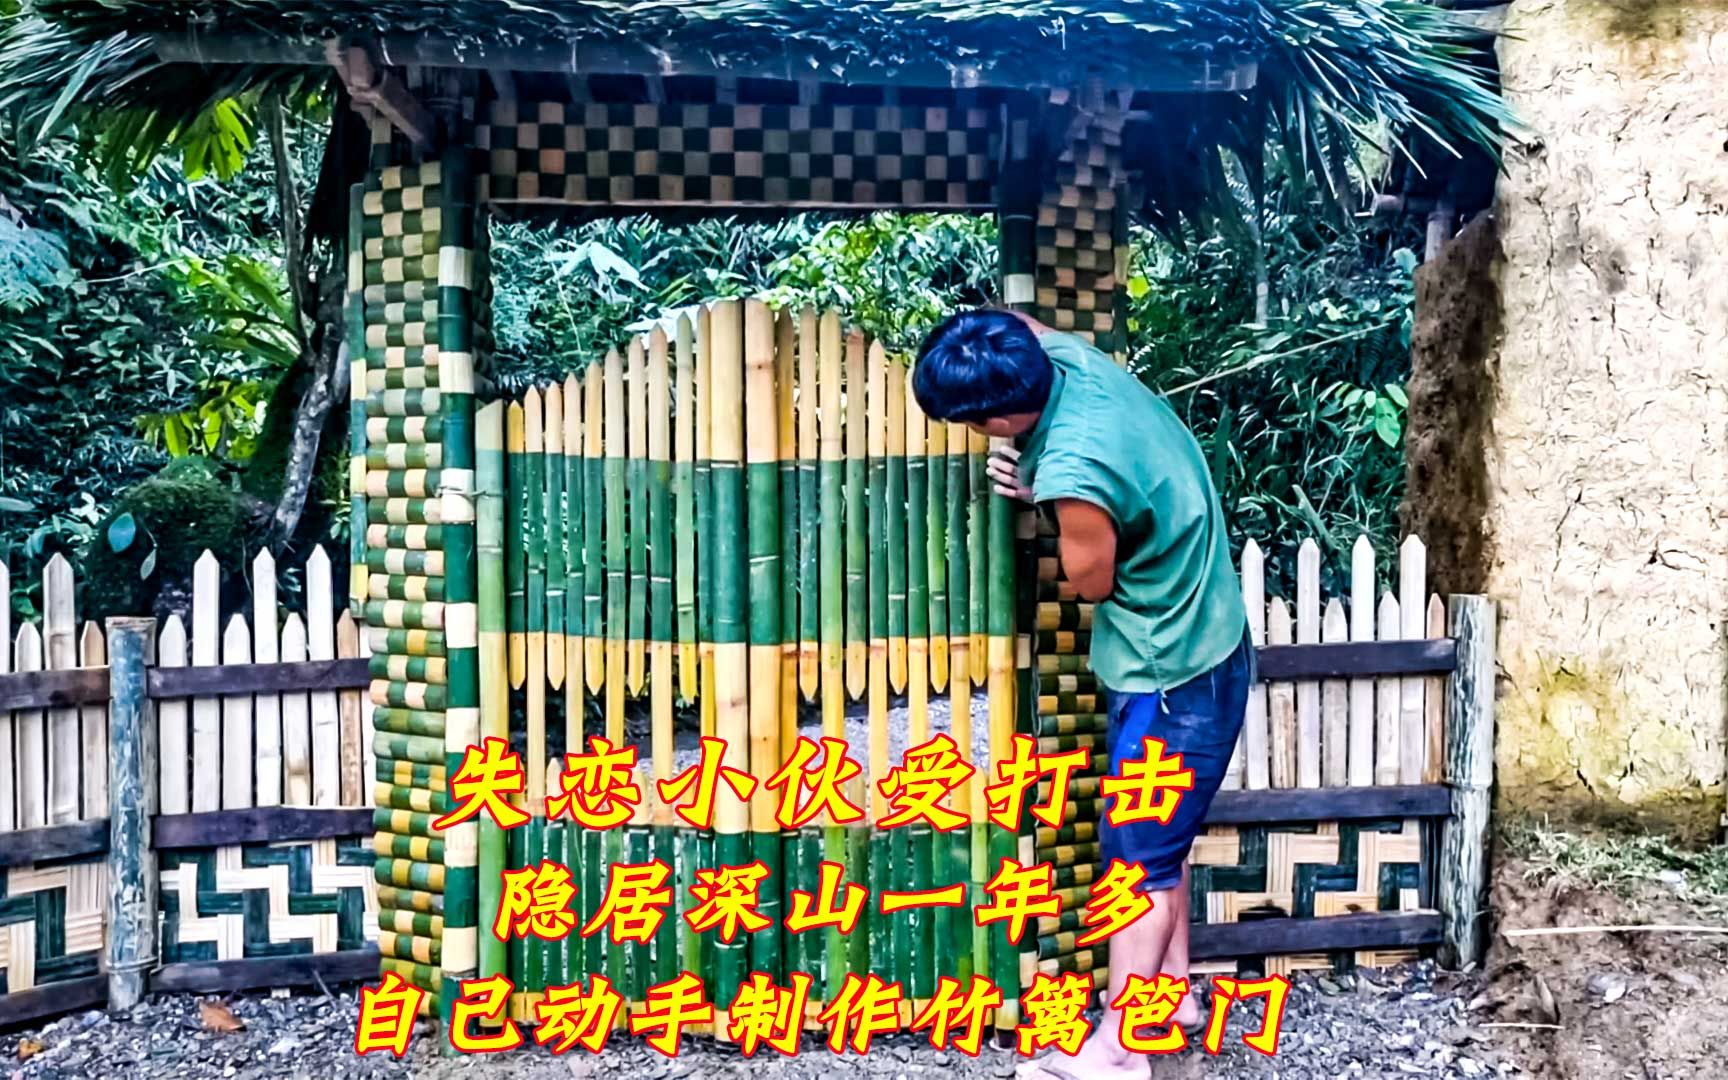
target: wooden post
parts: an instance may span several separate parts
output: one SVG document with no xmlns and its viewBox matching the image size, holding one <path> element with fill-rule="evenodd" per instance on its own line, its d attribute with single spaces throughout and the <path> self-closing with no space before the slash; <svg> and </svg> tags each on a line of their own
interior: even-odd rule
<svg viewBox="0 0 1728 1080">
<path fill-rule="evenodd" d="M 1487 940 L 1484 905 L 1488 883 L 1487 843 L 1493 773 L 1496 640 L 1496 605 L 1484 596 L 1456 595 L 1449 597 L 1449 633 L 1457 642 L 1457 666 L 1448 683 L 1445 779 L 1452 791 L 1452 815 L 1444 825 L 1439 901 L 1444 921 L 1443 962 L 1458 967 L 1480 963 Z"/>
<path fill-rule="evenodd" d="M 151 820 L 157 809 L 157 748 L 146 689 L 146 672 L 154 658 L 155 620 L 150 618 L 116 618 L 108 621 L 110 696 L 109 735 L 110 846 L 108 856 L 108 933 L 106 967 L 108 974 L 108 1010 L 123 1013 L 139 1003 L 145 994 L 148 972 L 157 962 L 159 879 L 152 845 Z"/>
</svg>

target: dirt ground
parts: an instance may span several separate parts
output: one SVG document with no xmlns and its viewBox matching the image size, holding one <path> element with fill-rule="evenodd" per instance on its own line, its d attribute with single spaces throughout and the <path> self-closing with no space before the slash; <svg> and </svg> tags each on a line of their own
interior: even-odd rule
<svg viewBox="0 0 1728 1080">
<path fill-rule="evenodd" d="M 1216 1059 L 1195 1051 L 1156 1061 L 1150 1077 L 1392 1077 L 1683 1078 L 1728 1076 L 1721 1050 L 1728 1042 L 1728 934 L 1684 932 L 1509 936 L 1505 932 L 1530 928 L 1658 923 L 1728 927 L 1721 906 L 1705 898 L 1683 868 L 1604 883 L 1536 857 L 1502 857 L 1493 896 L 1498 928 L 1487 967 L 1464 974 L 1437 972 L 1427 963 L 1393 970 L 1298 976 L 1275 1059 L 1250 1052 L 1239 1040 L 1258 1019 L 1233 1015 L 1225 1053 Z M 300 1078 L 564 1080 L 612 1075 L 642 1080 L 763 1076 L 783 1080 L 827 1080 L 845 1075 L 904 1080 L 942 1076 L 1010 1078 L 1018 1057 L 989 1048 L 975 1060 L 904 1035 L 878 1042 L 867 1057 L 836 1057 L 812 1039 L 795 1060 L 764 1052 L 752 1061 L 707 1040 L 687 1039 L 678 1059 L 667 1060 L 632 1038 L 616 1036 L 599 1057 L 576 1051 L 559 1059 L 536 1049 L 485 1057 L 445 1058 L 423 1032 L 404 1060 L 352 1054 L 357 1001 L 351 988 L 326 995 L 242 996 L 224 1002 L 243 1030 L 214 1031 L 193 997 L 161 998 L 122 1019 L 91 1011 L 0 1038 L 0 1073 L 20 1080 L 121 1077 L 161 1080 Z"/>
</svg>

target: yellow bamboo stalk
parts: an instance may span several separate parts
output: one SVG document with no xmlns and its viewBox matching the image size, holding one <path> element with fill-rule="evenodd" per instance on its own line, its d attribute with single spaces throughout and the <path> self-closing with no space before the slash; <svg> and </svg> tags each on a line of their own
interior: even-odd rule
<svg viewBox="0 0 1728 1080">
<path fill-rule="evenodd" d="M 742 349 L 742 307 L 737 300 L 714 303 L 710 313 L 709 382 L 712 463 L 715 490 L 739 481 L 725 477 L 727 472 L 737 473 L 742 467 L 745 448 L 741 404 L 744 376 Z M 728 587 L 726 572 L 721 568 L 717 580 L 717 636 L 732 639 L 713 645 L 717 735 L 726 742 L 725 765 L 749 772 L 753 723 L 750 694 L 752 667 L 749 647 L 741 626 L 723 635 L 718 630 L 723 615 L 734 618 L 741 613 L 744 597 L 719 595 Z M 716 797 L 716 830 L 723 833 L 742 833 L 748 829 L 748 807 L 723 785 Z M 768 683 L 778 687 L 777 656 Z M 737 528 L 742 522 L 715 522 L 722 527 Z M 734 583 L 741 589 L 744 581 Z"/>
<path fill-rule="evenodd" d="M 584 637 L 575 631 L 576 625 L 567 621 L 565 639 L 565 684 L 566 748 L 573 752 L 582 745 L 582 728 L 584 701 Z M 566 378 L 562 394 L 565 405 L 562 443 L 567 457 L 576 459 L 577 470 L 582 469 L 580 457 L 584 434 L 582 422 L 582 386 L 573 373 Z M 578 538 L 581 534 L 582 506 L 567 482 L 565 517 L 555 528 L 570 539 L 571 545 L 567 552 L 566 573 L 569 581 L 574 584 L 580 576 L 574 569 L 580 565 L 581 553 Z M 582 606 L 580 587 L 573 584 L 566 591 L 566 604 L 579 611 Z"/>
<path fill-rule="evenodd" d="M 695 433 L 696 458 L 698 462 L 713 460 L 714 389 L 712 375 L 713 355 L 713 313 L 711 307 L 699 308 L 695 329 L 696 392 Z M 713 737 L 717 730 L 718 697 L 715 664 L 715 643 L 709 639 L 703 639 L 698 648 L 700 683 L 698 698 L 700 727 L 703 737 Z M 712 567 L 698 565 L 699 575 L 711 576 Z M 713 528 L 712 519 L 698 523 L 698 528 Z"/>
<path fill-rule="evenodd" d="M 671 612 L 650 612 L 651 624 L 665 626 L 667 633 L 649 635 L 651 738 L 654 779 L 669 780 L 673 774 L 674 743 L 673 718 L 674 667 L 673 646 L 670 636 L 674 622 Z M 658 473 L 666 473 L 669 481 L 669 469 L 662 464 L 670 462 L 669 407 L 670 403 L 668 339 L 663 329 L 656 327 L 650 335 L 647 380 L 647 454 L 650 485 L 655 484 Z M 671 577 L 672 551 L 652 550 L 650 577 Z M 657 826 L 671 826 L 674 818 L 664 800 L 654 798 L 652 821 Z M 650 594 L 670 603 L 671 590 L 668 586 Z M 651 544 L 660 539 L 651 532 Z M 663 507 L 670 514 L 669 498 Z"/>
<path fill-rule="evenodd" d="M 588 494 L 586 485 L 597 483 L 599 470 L 587 463 L 602 460 L 604 453 L 603 400 L 604 384 L 604 366 L 598 363 L 590 363 L 583 374 L 583 442 L 585 501 L 595 496 Z M 603 690 L 605 670 L 604 635 L 602 627 L 591 620 L 585 624 L 584 649 L 584 675 L 589 693 L 598 694 Z M 584 533 L 599 523 L 589 523 L 584 518 Z M 589 539 L 586 544 L 593 546 L 596 541 Z"/>
<path fill-rule="evenodd" d="M 637 477 L 645 479 L 645 461 L 647 457 L 647 394 L 644 341 L 636 336 L 628 345 L 628 365 L 625 384 L 628 406 L 627 428 L 628 436 L 628 458 Z M 626 658 L 627 688 L 630 695 L 639 697 L 645 686 L 645 641 L 635 611 L 646 599 L 631 595 L 632 611 Z M 647 522 L 645 485 L 639 482 L 632 486 L 626 512 L 629 524 L 626 531 L 632 550 L 642 541 L 640 534 L 646 532 Z M 631 584 L 632 595 L 637 589 L 646 587 L 645 577 L 639 581 L 633 568 Z"/>
<path fill-rule="evenodd" d="M 527 759 L 526 797 L 536 817 L 543 814 L 546 789 L 547 740 L 545 708 L 547 679 L 546 635 L 544 631 L 530 629 L 526 635 L 526 655 L 525 659 Z M 530 388 L 524 396 L 522 410 L 524 414 L 524 454 L 544 457 L 545 450 L 544 431 L 545 414 L 541 395 L 536 388 Z M 531 490 L 526 494 L 529 500 L 543 499 L 542 492 Z M 529 597 L 530 604 L 544 604 L 543 590 L 542 595 Z M 542 537 L 525 537 L 529 545 L 542 544 Z"/>
<path fill-rule="evenodd" d="M 845 453 L 849 465 L 868 458 L 868 371 L 866 341 L 861 331 L 853 330 L 847 337 L 845 345 L 846 383 L 847 390 L 846 401 Z M 846 679 L 850 697 L 855 700 L 865 696 L 868 676 L 868 641 L 848 637 L 846 648 Z M 848 603 L 854 590 L 861 587 L 868 598 L 868 575 L 862 582 L 848 581 Z"/>
<path fill-rule="evenodd" d="M 870 823 L 874 824 L 886 815 L 886 800 L 879 786 L 888 774 L 887 715 L 890 673 L 889 645 L 885 625 L 876 623 L 873 612 L 869 649 L 868 694 Z M 867 386 L 867 445 L 870 459 L 885 459 L 888 454 L 890 431 L 888 424 L 887 360 L 879 342 L 872 342 L 868 351 Z M 885 552 L 871 551 L 871 574 L 886 571 Z M 873 526 L 873 533 L 884 527 Z"/>
<path fill-rule="evenodd" d="M 790 401 L 776 400 L 777 338 L 773 313 L 758 299 L 744 302 L 745 404 L 745 454 L 750 473 L 768 470 L 766 482 L 778 495 L 778 461 L 787 441 L 781 430 L 781 420 L 790 425 Z M 779 622 L 765 628 L 775 636 L 767 637 L 755 628 L 760 616 L 752 611 L 749 620 L 753 629 L 749 651 L 749 770 L 760 779 L 771 775 L 780 767 L 779 752 L 782 731 L 781 698 L 786 678 L 795 674 L 795 653 L 787 653 L 778 640 Z M 775 796 L 763 785 L 759 785 L 750 809 L 751 829 L 757 833 L 778 831 L 774 818 Z M 752 601 L 759 592 L 757 566 L 750 566 L 750 589 Z M 777 522 L 771 535 L 760 539 L 777 551 L 780 541 Z M 777 575 L 765 587 L 777 596 L 782 585 Z M 761 527 L 753 521 L 749 526 L 753 536 Z M 747 481 L 747 491 L 758 485 Z"/>
<path fill-rule="evenodd" d="M 692 472 L 688 482 L 694 483 L 693 472 L 696 455 L 696 438 L 694 368 L 694 328 L 688 317 L 680 316 L 676 326 L 674 396 L 674 456 L 677 468 Z M 695 699 L 698 693 L 698 648 L 695 640 L 685 641 L 681 639 L 677 650 L 680 695 L 687 701 Z"/>
<path fill-rule="evenodd" d="M 909 746 L 920 746 L 929 739 L 930 658 L 929 637 L 912 635 L 913 619 L 908 595 L 907 636 L 902 642 L 903 659 L 906 666 L 901 679 L 908 697 Z M 902 451 L 908 462 L 927 453 L 926 417 L 909 388 L 910 367 L 890 366 L 889 382 L 899 388 L 898 395 L 903 415 L 901 426 Z M 911 529 L 907 529 L 908 548 L 905 554 L 908 581 L 914 560 L 927 565 L 927 549 L 921 544 L 913 548 L 910 544 Z M 908 499 L 906 516 L 909 526 L 913 514 L 928 523 L 928 498 L 922 502 L 915 505 Z M 928 600 L 921 596 L 918 602 L 926 605 L 921 621 L 927 620 Z"/>
<path fill-rule="evenodd" d="M 782 493 L 780 539 L 786 538 L 788 524 L 796 536 L 798 504 L 795 482 L 789 499 L 784 498 L 786 469 L 795 470 L 798 455 L 795 405 L 796 393 L 797 316 L 789 310 L 773 313 L 774 328 L 773 389 L 777 427 L 776 458 L 779 470 L 775 483 Z M 798 735 L 799 644 L 797 610 L 783 608 L 781 612 L 780 673 L 776 754 L 780 746 L 792 746 Z M 791 551 L 780 543 L 780 580 L 775 586 L 781 590 L 783 601 L 794 598 L 798 572 L 798 552 L 796 543 Z M 767 812 L 766 823 L 758 822 L 755 827 L 762 830 L 774 827 L 771 807 Z M 768 763 L 769 776 L 779 767 L 780 761 Z M 793 587 L 793 596 L 788 596 L 787 583 Z M 815 543 L 814 536 L 798 541 Z"/>
<path fill-rule="evenodd" d="M 821 316 L 817 342 L 819 377 L 812 383 L 818 395 L 819 421 L 819 475 L 824 486 L 838 483 L 844 444 L 842 425 L 842 340 L 838 313 L 829 310 Z M 821 712 L 824 737 L 844 739 L 844 712 L 846 697 L 846 651 L 843 584 L 841 597 L 832 601 L 824 595 L 824 603 L 841 608 L 839 618 L 823 620 L 820 650 L 821 672 Z M 845 551 L 844 532 L 840 520 L 822 521 L 823 571 L 831 582 L 844 582 L 844 568 L 836 571 L 826 565 L 831 561 L 844 562 Z"/>
<path fill-rule="evenodd" d="M 550 490 L 561 490 L 561 481 L 564 468 L 565 423 L 563 390 L 559 384 L 553 383 L 546 388 L 544 396 L 544 446 L 545 474 L 549 485 L 555 475 L 561 479 L 558 487 Z M 565 633 L 550 629 L 554 625 L 563 626 L 563 612 L 553 613 L 549 608 L 547 612 L 545 642 L 546 682 L 553 690 L 563 689 L 566 674 Z M 561 545 L 565 536 L 564 521 L 557 507 L 551 507 L 545 523 L 545 540 L 547 547 L 549 575 L 552 563 L 550 557 L 554 545 Z M 553 581 L 548 577 L 548 605 L 554 595 L 562 597 L 565 580 Z"/>
<path fill-rule="evenodd" d="M 506 415 L 506 451 L 511 467 L 519 467 L 522 455 L 525 451 L 525 416 L 522 402 L 511 402 Z M 527 672 L 527 639 L 524 626 L 511 627 L 508 636 L 509 675 L 511 687 L 519 689 L 524 685 Z M 510 522 L 509 527 L 510 534 L 522 536 L 520 522 Z M 523 556 L 519 550 L 514 556 L 519 559 Z"/>
<path fill-rule="evenodd" d="M 988 683 L 989 662 L 985 628 L 977 619 L 970 625 L 970 657 L 973 683 L 975 687 L 986 687 Z M 968 428 L 968 452 L 972 455 L 981 456 L 989 454 L 990 438 Z M 984 512 L 988 500 L 974 503 L 975 512 Z M 986 552 L 975 551 L 971 554 L 975 560 Z"/>
<path fill-rule="evenodd" d="M 626 646 L 623 637 L 624 628 L 608 625 L 605 642 L 605 721 L 607 738 L 615 745 L 621 745 L 624 739 L 624 722 L 626 679 Z M 626 455 L 624 362 L 616 350 L 610 350 L 604 361 L 604 454 L 607 459 L 623 459 Z M 608 589 L 614 588 L 618 581 L 628 581 L 627 572 L 615 577 L 612 566 L 608 566 Z M 622 500 L 611 498 L 610 493 L 605 505 L 608 516 L 618 511 Z M 613 605 L 608 597 L 608 622 L 624 605 Z"/>
<path fill-rule="evenodd" d="M 807 307 L 799 313 L 797 331 L 797 435 L 796 456 L 800 462 L 814 461 L 819 457 L 818 408 L 818 345 L 817 318 L 814 309 Z M 799 682 L 805 701 L 815 701 L 822 668 L 818 641 L 801 639 L 799 643 Z M 818 479 L 818 474 L 801 470 L 799 493 L 801 506 L 810 496 L 806 495 L 804 485 Z M 800 605 L 817 606 L 819 595 L 804 595 L 801 590 Z M 801 533 L 801 544 L 816 545 L 819 537 Z M 839 523 L 824 523 L 824 527 L 838 529 Z M 801 626 L 809 621 L 807 617 L 800 620 Z"/>
<path fill-rule="evenodd" d="M 905 550 L 906 518 L 912 509 L 905 504 L 905 468 L 907 456 L 906 383 L 899 365 L 890 361 L 880 341 L 872 343 L 871 362 L 873 369 L 880 363 L 886 391 L 886 455 L 891 461 L 891 467 L 900 469 L 899 505 L 889 507 L 889 520 L 900 519 L 899 550 L 890 553 L 886 566 L 897 560 L 900 564 L 900 593 L 891 592 L 889 598 L 890 612 L 899 611 L 903 628 L 906 621 L 907 596 L 906 591 L 909 553 Z M 908 675 L 908 646 L 904 630 L 896 635 L 891 628 L 888 644 L 890 686 L 896 695 L 906 691 Z M 890 499 L 896 489 L 890 485 Z"/>
<path fill-rule="evenodd" d="M 947 690 L 950 676 L 950 645 L 947 626 L 931 623 L 929 627 L 930 682 L 933 692 L 941 693 Z M 949 424 L 925 419 L 927 433 L 925 451 L 929 455 L 931 472 L 929 481 L 933 487 L 936 481 L 936 470 L 947 470 Z M 917 404 L 915 396 L 908 393 L 909 411 L 915 409 L 922 415 L 922 411 Z M 947 509 L 945 505 L 939 508 L 945 522 Z M 947 591 L 950 598 L 954 592 L 950 584 Z M 917 512 L 918 508 L 911 508 L 911 512 Z M 946 563 L 946 552 L 942 559 Z"/>
</svg>

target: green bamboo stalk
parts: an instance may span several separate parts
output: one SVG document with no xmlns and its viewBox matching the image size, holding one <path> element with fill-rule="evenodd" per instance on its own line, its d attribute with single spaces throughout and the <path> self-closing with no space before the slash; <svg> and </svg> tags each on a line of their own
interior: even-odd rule
<svg viewBox="0 0 1728 1080">
<path fill-rule="evenodd" d="M 694 492 L 697 548 L 697 606 L 700 730 L 704 737 L 714 736 L 716 728 L 715 662 L 715 595 L 717 517 L 715 512 L 712 471 L 713 387 L 712 374 L 713 331 L 711 309 L 705 306 L 698 310 L 695 327 L 695 355 L 696 371 Z"/>
<path fill-rule="evenodd" d="M 507 480 L 505 518 L 505 577 L 507 593 L 507 639 L 510 683 L 513 688 L 522 688 L 526 677 L 528 603 L 526 538 L 527 472 L 525 457 L 525 419 L 522 403 L 512 402 L 508 407 L 506 421 Z"/>
<path fill-rule="evenodd" d="M 889 378 L 902 386 L 906 489 L 905 498 L 907 590 L 906 639 L 909 746 L 916 747 L 929 741 L 930 643 L 928 580 L 929 475 L 927 453 L 928 423 L 909 387 L 909 370 L 897 364 L 891 366 Z M 934 937 L 935 911 L 920 907 L 901 912 L 900 934 L 905 938 L 903 982 L 915 1005 L 927 1001 L 933 990 L 933 965 L 938 947 Z M 930 889 L 933 858 L 933 831 L 929 825 L 919 824 L 895 832 L 904 836 L 905 858 L 895 860 L 905 889 Z"/>
<path fill-rule="evenodd" d="M 565 558 L 565 667 L 565 752 L 578 752 L 582 746 L 586 706 L 584 666 L 586 647 L 586 632 L 583 555 L 584 472 L 583 457 L 583 393 L 580 381 L 572 374 L 566 378 L 562 394 L 564 409 L 564 506 L 560 509 Z"/>
<path fill-rule="evenodd" d="M 584 663 L 584 676 L 589 694 L 599 694 L 603 686 L 605 673 L 604 638 L 605 624 L 605 569 L 602 557 L 602 539 L 605 529 L 604 503 L 606 483 L 603 453 L 603 409 L 604 365 L 595 361 L 587 366 L 583 378 L 583 489 L 582 512 Z"/>
<path fill-rule="evenodd" d="M 545 705 L 546 685 L 546 546 L 544 413 L 542 396 L 532 387 L 524 394 L 524 454 L 526 495 L 525 502 L 526 593 L 525 722 L 527 740 L 525 766 L 528 808 L 537 816 L 543 817 L 546 791 L 545 762 L 548 754 Z"/>
<path fill-rule="evenodd" d="M 626 480 L 628 491 L 625 507 L 628 517 L 625 526 L 629 547 L 629 577 L 627 611 L 626 689 L 631 696 L 640 695 L 644 687 L 647 628 L 646 614 L 650 588 L 647 549 L 651 527 L 649 517 L 645 358 L 644 342 L 638 336 L 629 342 L 625 391 L 628 403 Z"/>
<path fill-rule="evenodd" d="M 563 689 L 566 671 L 565 620 L 566 556 L 564 546 L 565 419 L 563 389 L 558 383 L 551 383 L 544 392 L 545 421 L 543 454 L 545 475 L 542 515 L 542 534 L 545 547 L 545 651 L 547 683 L 554 690 Z"/>
<path fill-rule="evenodd" d="M 714 661 L 717 735 L 726 743 L 725 764 L 744 772 L 750 769 L 753 726 L 750 687 L 752 676 L 748 596 L 746 592 L 745 539 L 756 543 L 757 536 L 741 537 L 738 522 L 757 523 L 746 513 L 744 463 L 743 386 L 744 380 L 742 311 L 738 301 L 720 301 L 711 310 L 710 378 L 711 472 L 714 530 Z M 749 863 L 749 807 L 722 786 L 717 796 L 715 858 L 721 866 L 740 866 Z M 730 943 L 715 942 L 715 981 L 711 990 L 715 1002 L 730 1003 L 747 972 L 748 944 L 741 938 Z M 778 530 L 776 521 L 767 538 L 777 546 Z M 777 654 L 771 676 L 772 686 L 778 687 Z"/>
<path fill-rule="evenodd" d="M 848 465 L 842 460 L 842 341 L 838 314 L 830 310 L 822 315 L 818 328 L 819 378 L 815 383 L 820 414 L 819 441 L 820 517 L 819 548 L 821 627 L 821 682 L 823 735 L 828 738 L 845 739 L 844 711 L 846 696 L 846 599 L 842 580 L 851 540 L 842 543 L 842 505 Z M 846 969 L 846 943 L 837 929 L 829 928 L 822 950 L 825 993 L 830 999 L 837 994 Z M 846 829 L 830 819 L 826 822 L 823 859 L 848 867 Z M 845 521 L 847 538 L 857 522 Z"/>
<path fill-rule="evenodd" d="M 986 470 L 988 439 L 975 432 L 969 432 L 968 462 L 970 501 L 967 538 L 969 553 L 968 564 L 971 572 L 969 617 L 972 682 L 975 687 L 987 685 L 988 660 L 987 639 L 988 611 L 988 566 L 987 534 L 992 493 Z"/>
<path fill-rule="evenodd" d="M 797 591 L 800 598 L 798 625 L 800 687 L 804 701 L 816 702 L 821 676 L 821 637 L 825 596 L 821 591 L 821 536 L 819 458 L 819 343 L 815 309 L 806 307 L 798 315 L 797 414 L 797 526 L 794 533 L 800 537 L 797 571 Z M 831 525 L 838 532 L 839 516 L 837 511 Z M 835 372 L 836 387 L 839 373 Z"/>
<path fill-rule="evenodd" d="M 926 504 L 925 555 L 928 594 L 927 617 L 931 663 L 931 685 L 934 692 L 941 693 L 948 689 L 951 663 L 948 615 L 948 589 L 949 457 L 947 449 L 948 424 L 938 421 L 927 421 L 926 464 L 928 487 Z"/>
<path fill-rule="evenodd" d="M 776 338 L 772 313 L 761 301 L 751 300 L 744 304 L 745 431 L 748 549 L 749 566 L 748 623 L 748 769 L 759 778 L 771 776 L 779 767 L 782 722 L 781 699 L 786 671 L 783 647 L 783 564 L 781 525 L 782 479 L 780 453 L 785 444 L 778 423 L 786 417 L 776 392 Z M 777 880 L 781 869 L 780 836 L 774 817 L 774 794 L 760 785 L 749 809 L 751 857 L 767 866 L 772 880 Z M 749 969 L 737 973 L 742 980 L 753 970 L 763 971 L 778 981 L 781 965 L 777 894 L 772 888 L 761 891 L 759 911 L 776 922 L 750 937 Z M 726 993 L 724 978 L 718 1000 L 729 1003 L 737 987 Z"/>
<path fill-rule="evenodd" d="M 881 786 L 889 770 L 887 714 L 890 689 L 889 633 L 890 589 L 888 537 L 889 505 L 889 440 L 894 435 L 889 423 L 887 360 L 880 343 L 872 342 L 868 351 L 866 422 L 869 455 L 868 526 L 869 546 L 870 638 L 867 693 L 869 826 L 868 878 L 872 897 L 895 886 L 895 865 L 891 853 L 892 840 L 877 824 L 888 814 Z M 874 904 L 867 907 L 870 971 L 888 980 L 896 979 L 892 929 L 898 917 L 881 915 Z"/>
<path fill-rule="evenodd" d="M 477 551 L 479 680 L 482 734 L 489 737 L 509 738 L 509 690 L 505 634 L 504 519 L 505 454 L 503 445 L 505 405 L 500 400 L 479 409 L 476 419 L 476 545 Z M 479 973 L 482 978 L 507 973 L 506 941 L 493 932 L 500 898 L 496 886 L 480 889 L 478 913 Z M 483 816 L 479 826 L 478 877 L 481 882 L 497 883 L 506 865 L 505 833 L 491 818 Z"/>
<path fill-rule="evenodd" d="M 676 553 L 674 583 L 676 594 L 679 683 L 680 695 L 684 701 L 694 700 L 698 692 L 697 651 L 696 584 L 695 440 L 694 329 L 688 316 L 679 316 L 676 328 L 673 422 L 674 428 L 674 461 L 672 473 Z"/>
<path fill-rule="evenodd" d="M 617 746 L 624 741 L 624 702 L 627 679 L 626 658 L 626 613 L 630 566 L 627 556 L 625 504 L 627 484 L 624 375 L 622 358 L 612 349 L 605 358 L 604 381 L 605 575 L 606 583 L 605 729 L 607 739 Z"/>
<path fill-rule="evenodd" d="M 868 677 L 868 653 L 870 636 L 871 591 L 867 512 L 869 458 L 867 436 L 868 360 L 864 334 L 855 330 L 845 340 L 846 387 L 845 458 L 846 589 L 846 683 L 851 700 L 864 698 Z"/>
<path fill-rule="evenodd" d="M 896 361 L 890 360 L 878 341 L 873 347 L 872 363 L 876 363 L 875 354 L 880 353 L 884 372 L 886 399 L 887 446 L 885 507 L 886 513 L 885 544 L 888 604 L 887 623 L 890 686 L 896 695 L 906 691 L 908 672 L 907 612 L 908 602 L 908 464 L 906 438 L 906 382 L 903 369 Z"/>
</svg>

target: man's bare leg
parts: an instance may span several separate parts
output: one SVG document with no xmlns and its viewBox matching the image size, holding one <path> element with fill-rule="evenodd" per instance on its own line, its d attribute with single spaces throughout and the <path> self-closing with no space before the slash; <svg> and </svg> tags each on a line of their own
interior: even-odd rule
<svg viewBox="0 0 1728 1080">
<path fill-rule="evenodd" d="M 1180 888 L 1150 892 L 1154 907 L 1150 912 L 1111 938 L 1108 945 L 1109 979 L 1103 1000 L 1104 1016 L 1072 1060 L 1058 1053 L 1049 1058 L 1051 1065 L 1078 1080 L 1145 1080 L 1148 1067 L 1146 1057 L 1123 1048 L 1120 1037 L 1120 1012 L 1109 1006 L 1120 996 L 1131 973 L 1150 978 L 1158 972 L 1186 905 L 1179 902 Z M 1021 1068 L 1021 1076 L 1038 1076 L 1040 1063 L 1029 1063 Z"/>
<path fill-rule="evenodd" d="M 1176 909 L 1176 917 L 1169 945 L 1164 952 L 1160 972 L 1176 979 L 1190 979 L 1190 929 L 1191 921 L 1190 875 L 1188 863 L 1184 862 L 1180 886 L 1175 891 L 1170 905 Z M 1191 991 L 1183 1000 L 1174 1017 L 1176 1023 L 1186 1028 L 1198 1024 L 1200 1017 L 1199 1004 Z"/>
</svg>

